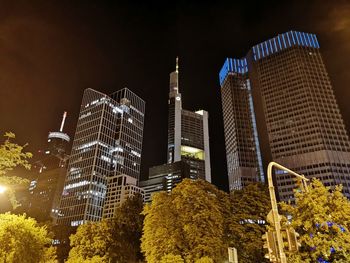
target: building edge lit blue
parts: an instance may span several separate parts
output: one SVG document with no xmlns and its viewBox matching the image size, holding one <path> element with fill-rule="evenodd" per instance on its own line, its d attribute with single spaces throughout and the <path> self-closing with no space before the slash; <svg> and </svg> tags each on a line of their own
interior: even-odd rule
<svg viewBox="0 0 350 263">
<path fill-rule="evenodd" d="M 225 62 L 222 68 L 219 73 L 220 84 L 221 86 L 229 72 L 233 72 L 243 74 L 248 72 L 248 67 L 246 58 L 238 59 L 226 58 Z"/>
<path fill-rule="evenodd" d="M 273 54 L 292 47 L 296 46 L 300 46 L 314 48 L 320 48 L 319 43 L 315 34 L 308 33 L 296 31 L 290 31 L 285 33 L 280 34 L 275 37 L 265 41 L 252 47 L 252 52 L 253 60 L 256 61 L 269 56 Z M 239 73 L 243 74 L 248 72 L 247 60 L 246 58 L 238 59 L 226 58 L 224 64 L 219 73 L 219 79 L 221 86 L 229 73 Z"/>
</svg>

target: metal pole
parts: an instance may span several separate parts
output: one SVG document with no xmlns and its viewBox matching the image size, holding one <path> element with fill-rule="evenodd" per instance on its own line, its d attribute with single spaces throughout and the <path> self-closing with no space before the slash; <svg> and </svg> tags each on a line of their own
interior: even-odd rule
<svg viewBox="0 0 350 263">
<path fill-rule="evenodd" d="M 286 256 L 283 249 L 283 241 L 281 233 L 280 217 L 278 213 L 278 209 L 275 192 L 273 184 L 272 171 L 273 166 L 274 166 L 287 172 L 303 180 L 302 182 L 305 188 L 305 191 L 309 191 L 308 190 L 306 182 L 308 180 L 304 175 L 300 175 L 289 169 L 275 162 L 270 162 L 268 166 L 267 175 L 268 173 L 268 183 L 271 203 L 272 209 L 272 213 L 273 223 L 275 228 L 278 248 L 279 251 L 280 263 L 287 263 Z"/>
</svg>

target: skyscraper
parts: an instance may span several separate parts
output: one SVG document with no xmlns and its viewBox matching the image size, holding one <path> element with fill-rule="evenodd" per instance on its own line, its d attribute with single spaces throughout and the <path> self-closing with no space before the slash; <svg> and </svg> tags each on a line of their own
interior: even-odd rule
<svg viewBox="0 0 350 263">
<path fill-rule="evenodd" d="M 58 211 L 59 202 L 63 187 L 68 158 L 68 146 L 70 138 L 67 134 L 63 132 L 64 125 L 67 114 L 65 111 L 63 117 L 59 131 L 53 132 L 49 132 L 47 140 L 47 147 L 45 151 L 39 151 L 39 159 L 32 164 L 31 175 L 31 181 L 29 191 L 28 204 L 23 206 L 29 215 L 34 217 L 39 221 L 46 221 L 52 219 L 56 219 Z"/>
<path fill-rule="evenodd" d="M 60 216 L 57 223 L 76 226 L 89 221 L 99 221 L 102 217 L 106 194 L 110 182 L 113 187 L 114 179 L 122 174 L 135 178 L 136 183 L 138 182 L 140 170 L 145 105 L 144 101 L 131 91 L 125 88 L 108 96 L 100 92 L 90 89 L 85 90 L 83 97 L 66 178 L 60 205 Z M 110 209 L 107 214 L 114 214 Z M 114 209 L 109 203 L 109 208 Z M 114 186 L 109 192 L 113 192 Z"/>
<path fill-rule="evenodd" d="M 255 116 L 250 80 L 248 74 L 247 59 L 229 59 L 228 57 L 220 73 L 220 79 L 224 124 L 227 166 L 230 191 L 240 189 L 249 183 L 256 182 L 264 182 L 264 176 Z"/>
<path fill-rule="evenodd" d="M 168 131 L 168 147 L 167 162 L 171 163 L 183 160 L 189 164 L 190 168 L 190 177 L 194 179 L 199 178 L 204 179 L 211 183 L 211 171 L 210 162 L 209 141 L 208 114 L 205 110 L 195 111 L 195 112 L 182 109 L 182 100 L 181 93 L 179 93 L 178 68 L 178 58 L 176 61 L 176 70 L 170 74 L 169 106 Z"/>
<path fill-rule="evenodd" d="M 277 162 L 308 177 L 318 177 L 327 187 L 342 183 L 344 194 L 350 198 L 350 145 L 348 136 L 335 98 L 330 80 L 320 52 L 320 48 L 316 35 L 307 33 L 291 31 L 280 35 L 254 46 L 242 60 L 247 60 L 246 70 L 251 84 L 254 98 L 259 129 L 262 140 L 268 142 L 270 153 L 272 160 Z M 275 171 L 280 200 L 286 201 L 294 197 L 292 190 L 295 185 L 291 176 L 280 171 Z M 240 73 L 242 67 L 225 63 L 220 75 L 220 82 L 225 82 L 231 76 Z"/>
</svg>

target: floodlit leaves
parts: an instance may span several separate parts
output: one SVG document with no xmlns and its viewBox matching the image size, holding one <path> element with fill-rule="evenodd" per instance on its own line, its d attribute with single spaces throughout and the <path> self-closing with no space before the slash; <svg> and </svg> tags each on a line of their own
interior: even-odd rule
<svg viewBox="0 0 350 263">
<path fill-rule="evenodd" d="M 142 259 L 142 255 L 140 251 L 140 240 L 142 232 L 143 218 L 142 212 L 143 206 L 142 196 L 138 194 L 128 198 L 117 210 L 115 219 L 105 219 L 99 222 L 89 222 L 83 225 L 79 226 L 76 233 L 70 237 L 72 249 L 69 254 L 68 262 L 97 262 L 118 262 L 122 263 L 133 262 L 137 262 Z"/>
<path fill-rule="evenodd" d="M 10 262 L 33 263 L 45 263 L 56 262 L 55 248 L 51 247 L 51 239 L 45 226 L 38 226 L 37 222 L 32 218 L 28 218 L 24 215 L 15 215 L 8 213 L 4 214 L 0 214 L 0 262 Z"/>
<path fill-rule="evenodd" d="M 321 262 L 318 260 L 324 260 L 328 262 L 350 262 L 350 202 L 341 192 L 341 187 L 338 186 L 333 189 L 326 187 L 317 179 L 313 179 L 308 192 L 295 192 L 296 201 L 296 205 L 282 203 L 282 208 L 286 213 L 292 217 L 291 224 L 300 235 L 299 241 L 302 245 L 298 253 L 289 256 L 289 262 Z"/>
<path fill-rule="evenodd" d="M 19 204 L 16 199 L 15 194 L 15 186 L 22 184 L 27 184 L 29 181 L 19 177 L 13 176 L 6 176 L 7 172 L 12 170 L 18 166 L 22 166 L 27 169 L 30 169 L 30 165 L 28 160 L 32 157 L 31 153 L 23 151 L 26 145 L 22 146 L 12 142 L 12 139 L 15 139 L 15 135 L 11 132 L 7 132 L 4 136 L 6 138 L 4 142 L 0 146 L 0 185 L 7 186 L 6 194 L 7 194 L 12 205 L 14 209 L 19 206 Z"/>
<path fill-rule="evenodd" d="M 164 255 L 161 260 L 160 263 L 184 263 L 184 261 L 180 255 L 166 254 L 168 255 Z"/>
<path fill-rule="evenodd" d="M 248 263 L 263 262 L 268 262 L 264 257 L 263 244 L 262 235 L 266 232 L 266 228 L 265 224 L 262 224 L 266 219 L 267 214 L 271 208 L 269 195 L 267 187 L 265 185 L 258 183 L 252 183 L 245 187 L 241 190 L 237 190 L 231 193 L 231 212 L 232 216 L 230 217 L 229 232 L 230 233 L 229 240 L 230 246 L 235 247 L 237 250 L 239 261 Z"/>
<path fill-rule="evenodd" d="M 211 258 L 217 262 L 226 258 L 227 248 L 225 241 L 225 226 L 227 222 L 227 210 L 229 206 L 229 199 L 227 194 L 219 190 L 211 184 L 203 180 L 195 180 L 185 179 L 173 189 L 171 193 L 160 192 L 153 196 L 152 204 L 146 206 L 144 210 L 145 217 L 141 247 L 145 255 L 147 262 L 152 263 L 159 262 L 166 255 L 170 254 L 179 256 L 187 262 L 194 262 L 199 259 L 206 256 Z"/>
</svg>

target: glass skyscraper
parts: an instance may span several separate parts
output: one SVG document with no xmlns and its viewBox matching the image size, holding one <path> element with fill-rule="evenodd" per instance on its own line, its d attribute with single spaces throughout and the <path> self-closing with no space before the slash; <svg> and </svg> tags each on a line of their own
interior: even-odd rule
<svg viewBox="0 0 350 263">
<path fill-rule="evenodd" d="M 277 162 L 308 177 L 318 177 L 326 186 L 332 186 L 343 183 L 345 196 L 350 197 L 350 148 L 349 139 L 335 98 L 330 80 L 320 52 L 320 47 L 316 35 L 302 32 L 291 31 L 279 35 L 255 46 L 250 50 L 245 58 L 238 60 L 228 59 L 220 73 L 220 81 L 222 85 L 244 73 L 251 86 L 261 142 L 268 142 L 269 154 L 266 158 Z M 280 171 L 275 172 L 280 200 L 285 201 L 293 199 L 293 189 L 295 184 L 291 176 Z M 232 127 L 229 123 L 225 121 L 225 129 L 233 129 L 237 133 L 241 126 Z M 235 160 L 242 156 L 237 150 Z"/>
<path fill-rule="evenodd" d="M 137 183 L 139 178 L 141 158 L 145 102 L 130 90 L 125 88 L 108 96 L 100 92 L 90 89 L 85 90 L 83 97 L 67 173 L 60 204 L 60 215 L 58 219 L 59 224 L 77 226 L 88 221 L 99 221 L 102 217 L 105 201 L 106 193 L 109 186 L 109 182 L 113 183 L 117 177 L 123 174 L 135 178 Z M 113 214 L 113 211 L 108 211 L 108 214 Z M 110 203 L 109 208 L 114 209 Z"/>
</svg>

